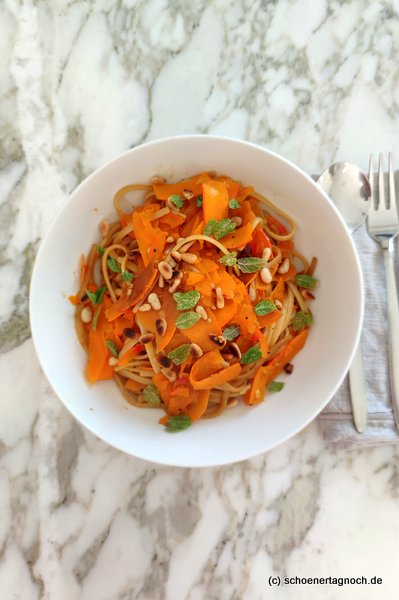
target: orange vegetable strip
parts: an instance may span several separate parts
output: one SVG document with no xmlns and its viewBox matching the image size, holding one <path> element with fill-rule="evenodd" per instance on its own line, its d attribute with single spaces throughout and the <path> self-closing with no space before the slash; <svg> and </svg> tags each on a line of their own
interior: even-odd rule
<svg viewBox="0 0 399 600">
<path fill-rule="evenodd" d="M 252 240 L 253 228 L 252 221 L 242 227 L 238 228 L 233 232 L 221 238 L 221 242 L 228 250 L 232 250 L 240 247 L 244 245 L 249 244 Z"/>
<path fill-rule="evenodd" d="M 257 316 L 260 327 L 266 327 L 276 322 L 281 318 L 282 314 L 282 312 L 278 310 L 275 310 L 263 316 Z"/>
<path fill-rule="evenodd" d="M 228 206 L 229 198 L 228 191 L 225 184 L 222 182 L 214 180 L 210 180 L 202 185 L 203 199 L 203 215 L 205 223 L 213 219 L 220 220 L 228 217 Z"/>
<path fill-rule="evenodd" d="M 111 307 L 106 310 L 106 316 L 109 321 L 113 321 L 147 296 L 150 292 L 159 274 L 158 270 L 153 259 L 139 274 L 134 280 L 133 287 L 133 293 L 129 297 L 126 291 Z"/>
<path fill-rule="evenodd" d="M 125 366 L 130 363 L 133 358 L 140 352 L 145 349 L 144 345 L 138 343 L 129 350 L 119 359 L 118 364 L 119 367 Z"/>
<path fill-rule="evenodd" d="M 188 179 L 181 181 L 177 183 L 167 184 L 154 184 L 153 187 L 155 195 L 159 199 L 167 200 L 169 196 L 177 194 L 182 196 L 184 188 L 185 189 L 191 190 L 195 196 L 202 193 L 202 182 L 208 179 L 209 177 L 207 173 L 202 173 Z"/>
<path fill-rule="evenodd" d="M 244 396 L 244 400 L 245 404 L 250 405 L 254 405 L 260 403 L 264 400 L 266 386 L 266 382 L 267 376 L 263 371 L 262 367 L 259 367 L 255 375 L 250 388 Z"/>
<path fill-rule="evenodd" d="M 287 342 L 283 349 L 271 360 L 269 364 L 262 368 L 266 376 L 266 384 L 267 384 L 274 380 L 281 372 L 286 364 L 288 364 L 303 347 L 306 341 L 309 331 L 308 327 L 296 336 Z"/>
<path fill-rule="evenodd" d="M 131 379 L 128 379 L 125 385 L 126 388 L 134 392 L 142 390 L 145 386 L 145 384 L 136 381 Z"/>
<path fill-rule="evenodd" d="M 154 227 L 150 221 L 141 213 L 137 211 L 134 211 L 132 219 L 135 233 L 141 255 L 145 266 L 149 264 L 153 258 L 159 259 L 162 257 L 167 236 L 168 236 L 167 232 L 161 231 L 158 227 Z"/>
<path fill-rule="evenodd" d="M 206 353 L 193 364 L 190 373 L 190 382 L 194 390 L 206 389 L 210 389 L 223 384 L 237 377 L 241 371 L 241 365 L 238 363 L 233 364 L 226 368 L 224 366 L 225 362 L 218 351 L 212 351 L 207 353 Z"/>
<path fill-rule="evenodd" d="M 106 361 L 110 354 L 106 346 L 103 332 L 98 330 L 94 330 L 91 327 L 89 331 L 88 348 L 88 361 L 86 367 L 86 375 L 90 383 L 95 383 L 99 378 Z"/>
<path fill-rule="evenodd" d="M 209 398 L 209 390 L 197 390 L 196 401 L 188 405 L 185 412 L 191 419 L 193 421 L 199 420 L 203 415 L 207 409 Z"/>
</svg>

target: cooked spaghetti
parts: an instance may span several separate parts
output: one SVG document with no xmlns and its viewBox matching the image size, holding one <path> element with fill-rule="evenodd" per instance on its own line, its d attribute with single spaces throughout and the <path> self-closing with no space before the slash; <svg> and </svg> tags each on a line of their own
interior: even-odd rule
<svg viewBox="0 0 399 600">
<path fill-rule="evenodd" d="M 114 203 L 118 218 L 112 223 L 101 221 L 102 242 L 92 246 L 87 258 L 81 257 L 81 283 L 77 294 L 69 299 L 76 305 L 76 332 L 88 356 L 85 374 L 91 383 L 114 378 L 127 401 L 139 408 L 163 408 L 167 414 L 159 420 L 170 432 L 185 429 L 193 421 L 217 416 L 243 399 L 246 404 L 254 405 L 263 401 L 267 391 L 278 391 L 284 384 L 275 380 L 281 372 L 292 373 L 291 361 L 306 341 L 312 320 L 309 304 L 314 299 L 313 290 L 319 283 L 313 276 L 317 261 L 316 257 L 309 262 L 296 249 L 294 243 L 296 224 L 291 217 L 252 188 L 243 186 L 231 178 L 210 172 L 199 174 L 178 183 L 167 183 L 162 178 L 154 177 L 149 185 L 129 185 L 116 192 Z M 126 211 L 130 195 L 138 193 L 144 196 L 144 203 L 133 210 Z"/>
</svg>

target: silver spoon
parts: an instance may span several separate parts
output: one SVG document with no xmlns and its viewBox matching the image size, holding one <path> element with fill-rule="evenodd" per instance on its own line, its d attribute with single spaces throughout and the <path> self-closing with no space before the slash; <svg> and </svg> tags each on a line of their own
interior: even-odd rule
<svg viewBox="0 0 399 600">
<path fill-rule="evenodd" d="M 329 196 L 340 212 L 351 234 L 362 225 L 367 215 L 370 205 L 371 192 L 369 182 L 365 174 L 356 166 L 346 162 L 332 164 L 315 180 Z M 364 432 L 367 422 L 367 400 L 363 359 L 359 340 L 349 372 L 349 381 L 354 423 L 356 428 L 360 433 Z"/>
</svg>

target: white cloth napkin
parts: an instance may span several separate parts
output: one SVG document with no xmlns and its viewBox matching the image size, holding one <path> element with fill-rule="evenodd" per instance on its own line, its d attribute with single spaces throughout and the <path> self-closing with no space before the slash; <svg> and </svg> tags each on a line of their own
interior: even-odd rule
<svg viewBox="0 0 399 600">
<path fill-rule="evenodd" d="M 358 433 L 353 424 L 348 375 L 336 394 L 319 416 L 319 425 L 327 444 L 336 447 L 347 447 L 364 446 L 399 442 L 399 434 L 395 425 L 390 395 L 390 390 L 388 364 L 387 319 L 385 278 L 382 252 L 378 244 L 368 236 L 365 226 L 363 226 L 353 234 L 363 271 L 365 293 L 365 312 L 361 342 L 365 367 L 368 414 L 367 428 L 363 434 Z M 395 250 L 395 265 L 397 280 L 399 272 L 398 248 L 396 243 Z"/>
</svg>

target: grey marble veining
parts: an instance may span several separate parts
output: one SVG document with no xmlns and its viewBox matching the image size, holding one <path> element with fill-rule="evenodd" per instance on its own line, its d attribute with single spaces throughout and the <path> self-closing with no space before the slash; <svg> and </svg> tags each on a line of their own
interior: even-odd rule
<svg viewBox="0 0 399 600">
<path fill-rule="evenodd" d="M 242 599 L 397 599 L 398 519 L 398 449 L 391 446 L 371 450 L 335 451 L 326 448 L 315 423 L 287 443 L 263 456 L 226 468 L 188 470 L 156 466 L 121 454 L 84 431 L 66 412 L 42 375 L 31 344 L 27 313 L 29 280 L 36 249 L 63 200 L 85 176 L 121 152 L 145 141 L 172 134 L 197 132 L 222 134 L 256 142 L 284 155 L 311 174 L 336 160 L 349 160 L 366 169 L 369 153 L 390 150 L 399 154 L 399 71 L 396 58 L 399 47 L 399 4 L 397 0 L 376 2 L 222 0 L 169 2 L 165 0 L 75 1 L 6 0 L 0 4 L 0 597 L 28 600 L 119 599 L 159 600 Z M 292 586 L 270 588 L 269 576 L 381 576 L 383 586 Z"/>
</svg>

